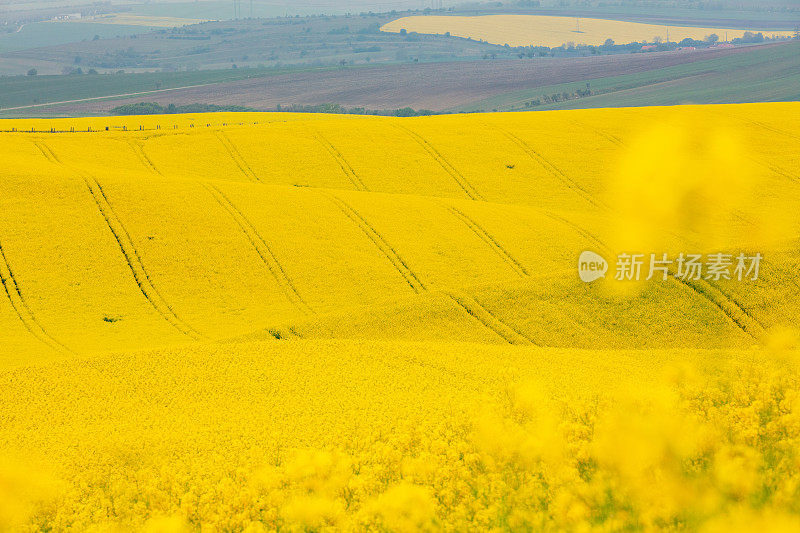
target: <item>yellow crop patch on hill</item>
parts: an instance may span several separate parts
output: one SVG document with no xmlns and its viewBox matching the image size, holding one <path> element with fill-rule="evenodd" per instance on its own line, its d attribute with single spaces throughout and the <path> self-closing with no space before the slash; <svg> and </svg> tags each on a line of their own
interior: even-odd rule
<svg viewBox="0 0 800 533">
<path fill-rule="evenodd" d="M 0 121 L 0 476 L 0 529 L 313 530 L 659 529 L 680 523 L 691 530 L 797 526 L 800 392 L 796 369 L 800 211 L 800 104 L 789 103 L 425 117 L 412 119 L 286 114 L 231 114 Z M 613 264 L 605 279 L 587 285 L 578 278 L 578 256 L 589 249 L 612 261 L 619 253 L 762 253 L 759 279 L 659 279 L 615 283 Z"/>
<path fill-rule="evenodd" d="M 397 33 L 403 31 L 427 34 L 451 35 L 500 45 L 557 47 L 568 43 L 600 46 L 609 38 L 620 44 L 661 41 L 679 42 L 686 38 L 701 40 L 714 33 L 722 40 L 742 37 L 745 31 L 762 32 L 766 35 L 790 37 L 794 34 L 789 31 L 773 31 L 657 25 L 623 21 L 601 19 L 529 15 L 487 15 L 483 16 L 411 16 L 398 19 L 383 26 L 381 31 Z"/>
</svg>

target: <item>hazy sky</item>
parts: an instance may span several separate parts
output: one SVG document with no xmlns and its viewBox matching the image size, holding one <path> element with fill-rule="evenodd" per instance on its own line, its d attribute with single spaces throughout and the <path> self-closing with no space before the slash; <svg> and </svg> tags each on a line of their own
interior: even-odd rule
<svg viewBox="0 0 800 533">
<path fill-rule="evenodd" d="M 291 1 L 270 0 L 253 0 L 252 14 L 257 17 L 270 17 L 319 14 L 332 14 L 357 13 L 366 11 L 383 12 L 394 10 L 419 9 L 440 6 L 447 7 L 464 3 L 464 0 L 298 0 Z M 224 19 L 233 17 L 235 0 L 104 0 L 106 4 L 133 6 L 133 13 L 162 16 L 192 17 L 208 19 Z M 0 15 L 54 9 L 69 11 L 90 6 L 94 0 L 0 0 Z M 251 0 L 238 0 L 240 7 L 238 11 L 242 16 L 248 16 L 251 12 Z"/>
<path fill-rule="evenodd" d="M 271 6 L 288 9 L 299 8 L 317 8 L 321 11 L 337 10 L 378 10 L 429 7 L 435 4 L 437 0 L 296 0 L 290 1 L 268 0 L 252 0 L 256 5 Z M 0 0 L 0 7 L 17 8 L 28 8 L 77 5 L 91 5 L 94 0 Z M 192 0 L 112 0 L 108 3 L 117 4 L 135 4 L 192 3 Z M 464 1 L 457 0 L 441 0 L 445 6 L 455 5 Z M 221 3 L 225 0 L 194 0 L 201 2 L 212 2 Z M 241 0 L 242 4 L 247 4 L 249 7 L 250 0 Z M 232 4 L 233 0 L 228 1 Z"/>
</svg>

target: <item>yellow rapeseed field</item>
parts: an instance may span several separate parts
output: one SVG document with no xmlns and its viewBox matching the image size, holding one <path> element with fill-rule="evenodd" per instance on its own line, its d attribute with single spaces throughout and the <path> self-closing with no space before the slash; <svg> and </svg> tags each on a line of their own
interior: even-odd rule
<svg viewBox="0 0 800 533">
<path fill-rule="evenodd" d="M 232 114 L 0 121 L 0 531 L 531 531 L 685 530 L 690 531 L 796 531 L 800 525 L 800 401 L 797 342 L 800 211 L 800 103 L 779 103 L 398 118 L 285 114 Z M 677 278 L 615 282 L 613 272 L 589 285 L 578 278 L 578 256 L 587 249 L 612 261 L 622 253 L 762 254 L 758 279 Z"/>
<path fill-rule="evenodd" d="M 450 16 L 432 15 L 403 17 L 382 26 L 381 31 L 398 33 L 402 30 L 426 34 L 446 34 L 501 45 L 558 47 L 567 44 L 600 46 L 609 38 L 620 44 L 661 41 L 679 42 L 684 39 L 703 40 L 714 33 L 723 41 L 741 37 L 746 31 L 761 32 L 767 36 L 792 37 L 793 32 L 752 29 L 748 30 L 725 28 L 708 28 L 688 26 L 669 26 L 615 20 L 554 16 L 518 15 Z"/>
</svg>

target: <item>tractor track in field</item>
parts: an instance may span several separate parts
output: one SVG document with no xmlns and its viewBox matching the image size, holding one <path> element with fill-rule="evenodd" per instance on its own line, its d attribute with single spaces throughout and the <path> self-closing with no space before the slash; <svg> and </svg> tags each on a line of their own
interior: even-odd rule
<svg viewBox="0 0 800 533">
<path fill-rule="evenodd" d="M 257 253 L 289 301 L 304 314 L 316 314 L 303 298 L 270 247 L 250 221 L 231 201 L 220 189 L 210 183 L 204 183 L 204 186 L 215 200 L 234 220 Z"/>
<path fill-rule="evenodd" d="M 417 293 L 427 290 L 426 286 L 410 268 L 405 261 L 388 242 L 367 220 L 348 204 L 340 198 L 332 194 L 326 194 L 345 216 L 351 220 L 365 234 L 401 275 L 412 289 Z"/>
<path fill-rule="evenodd" d="M 457 208 L 452 206 L 446 206 L 447 209 L 473 232 L 477 236 L 483 241 L 505 262 L 520 276 L 524 277 L 528 276 L 528 272 L 522 264 L 517 260 L 490 234 L 479 224 L 473 219 Z"/>
<path fill-rule="evenodd" d="M 260 181 L 258 177 L 233 143 L 223 130 L 216 130 L 215 135 L 231 158 L 242 173 L 244 175 L 249 179 L 256 182 Z"/>
<path fill-rule="evenodd" d="M 315 138 L 326 150 L 337 163 L 345 175 L 358 191 L 370 191 L 349 163 L 344 157 L 338 149 L 336 149 L 332 143 L 318 131 L 312 131 Z"/>
<path fill-rule="evenodd" d="M 30 333 L 40 341 L 52 349 L 61 352 L 75 353 L 48 333 L 38 321 L 36 317 L 28 305 L 19 286 L 11 268 L 1 242 L 0 244 L 0 281 L 15 313 L 29 333 Z"/>
<path fill-rule="evenodd" d="M 754 158 L 750 159 L 757 164 L 766 168 L 777 175 L 781 176 L 785 178 L 794 183 L 800 183 L 800 176 L 795 176 L 791 174 L 787 171 L 766 161 Z"/>
<path fill-rule="evenodd" d="M 625 147 L 625 143 L 620 139 L 612 134 L 596 128 L 592 128 L 596 133 L 607 140 L 611 143 L 619 147 Z"/>
<path fill-rule="evenodd" d="M 83 177 L 88 189 L 97 207 L 114 237 L 141 292 L 156 311 L 160 315 L 182 334 L 199 341 L 203 336 L 180 318 L 166 301 L 153 284 L 129 233 L 115 213 L 99 182 L 95 178 Z"/>
<path fill-rule="evenodd" d="M 760 322 L 756 320 L 734 299 L 706 280 L 701 278 L 696 280 L 690 280 L 676 277 L 670 272 L 669 278 L 702 296 L 719 308 L 733 322 L 743 331 L 754 339 L 759 340 L 764 337 L 765 332 L 764 328 Z"/>
<path fill-rule="evenodd" d="M 36 141 L 32 141 L 37 148 L 48 161 L 55 164 L 62 164 L 60 160 L 50 148 L 44 142 Z"/>
<path fill-rule="evenodd" d="M 742 305 L 737 302 L 733 296 L 717 284 L 709 280 L 703 280 L 716 291 L 720 293 L 722 297 L 729 301 L 738 307 L 739 310 L 750 320 L 759 326 L 760 326 L 761 330 L 758 334 L 764 334 L 768 328 L 764 323 L 757 318 Z"/>
<path fill-rule="evenodd" d="M 705 279 L 691 280 L 677 277 L 671 269 L 667 278 L 707 300 L 720 310 L 734 324 L 742 331 L 754 339 L 759 340 L 764 336 L 765 330 L 764 326 L 748 312 L 732 297 Z M 560 221 L 579 233 L 580 235 L 596 244 L 606 254 L 610 253 L 609 247 L 601 240 L 590 233 L 564 218 L 549 212 L 543 212 L 549 217 Z"/>
<path fill-rule="evenodd" d="M 798 136 L 792 133 L 769 125 L 758 121 L 746 119 L 740 119 L 747 123 L 757 126 L 761 128 L 796 140 L 800 140 L 800 136 Z"/>
<path fill-rule="evenodd" d="M 719 116 L 727 118 L 732 118 L 746 125 L 754 126 L 791 139 L 800 140 L 800 137 L 792 133 L 772 126 L 759 121 L 734 115 L 729 115 L 720 111 L 712 110 Z M 786 178 L 795 183 L 800 183 L 800 176 L 796 176 L 791 174 L 787 171 L 768 162 L 752 156 L 747 158 L 756 164 L 765 168 L 778 175 Z"/>
<path fill-rule="evenodd" d="M 514 345 L 537 345 L 534 341 L 522 333 L 514 329 L 498 318 L 485 307 L 472 297 L 460 292 L 455 292 L 445 291 L 445 294 L 470 316 L 487 328 L 492 331 L 508 343 Z"/>
<path fill-rule="evenodd" d="M 158 314 L 184 335 L 196 340 L 203 339 L 202 335 L 179 317 L 154 286 L 129 233 L 115 213 L 98 181 L 94 178 L 84 176 L 77 172 L 83 179 L 97 207 L 118 244 L 137 285 L 144 296 Z M 45 142 L 34 142 L 47 159 L 68 168 Z"/>
<path fill-rule="evenodd" d="M 394 126 L 407 134 L 429 154 L 443 169 L 449 175 L 450 175 L 471 201 L 485 200 L 483 197 L 464 175 L 457 170 L 444 156 L 423 137 L 417 133 L 403 126 L 395 125 Z"/>
<path fill-rule="evenodd" d="M 746 125 L 756 126 L 756 127 L 796 140 L 800 140 L 800 136 L 793 133 L 770 125 L 763 122 L 734 114 L 729 114 L 719 110 L 709 108 L 709 110 L 717 115 L 728 119 L 732 118 Z"/>
<path fill-rule="evenodd" d="M 618 147 L 624 147 L 625 145 L 624 141 L 618 137 L 602 129 L 572 120 L 571 122 L 573 126 L 579 130 L 584 130 L 588 128 L 598 135 L 606 140 L 610 143 L 615 145 Z"/>
<path fill-rule="evenodd" d="M 146 153 L 142 145 L 132 140 L 128 140 L 127 142 L 141 162 L 147 169 L 159 175 L 163 175 L 158 169 L 153 162 Z"/>
<path fill-rule="evenodd" d="M 554 213 L 544 210 L 540 210 L 541 213 L 551 219 L 566 225 L 581 236 L 597 245 L 602 250 L 608 253 L 611 250 L 598 238 L 578 225 L 569 220 Z"/>
<path fill-rule="evenodd" d="M 529 157 L 535 161 L 550 174 L 586 201 L 596 207 L 603 209 L 608 209 L 608 207 L 584 189 L 574 180 L 568 176 L 539 153 L 535 150 L 526 142 L 514 134 L 501 128 L 496 128 L 501 132 L 510 140 L 524 151 Z"/>
</svg>

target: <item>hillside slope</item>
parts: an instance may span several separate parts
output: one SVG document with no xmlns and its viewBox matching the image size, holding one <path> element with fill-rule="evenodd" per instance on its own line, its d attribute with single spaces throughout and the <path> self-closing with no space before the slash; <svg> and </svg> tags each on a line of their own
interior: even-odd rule
<svg viewBox="0 0 800 533">
<path fill-rule="evenodd" d="M 452 109 L 458 111 L 496 110 L 500 111 L 574 109 L 609 107 L 655 106 L 690 104 L 717 104 L 782 101 L 797 101 L 800 97 L 798 70 L 800 63 L 800 42 L 793 41 L 777 45 L 762 45 L 736 49 L 737 54 L 708 60 L 688 61 L 688 57 L 700 58 L 693 52 L 684 52 L 687 61 L 681 65 L 659 67 L 654 64 L 652 69 L 631 74 L 595 73 L 586 79 L 592 93 L 580 96 L 577 91 L 586 86 L 575 83 L 554 83 L 519 91 L 513 91 Z M 654 57 L 657 53 L 643 56 Z M 570 96 L 564 99 L 564 93 Z"/>
<path fill-rule="evenodd" d="M 796 319 L 799 309 L 800 103 L 432 116 L 410 119 L 274 114 L 230 114 L 0 122 L 0 466 L 0 530 L 288 531 L 657 530 L 680 523 L 688 530 L 797 530 L 800 454 Z M 614 281 L 615 268 L 589 285 L 578 278 L 578 257 L 589 249 L 614 264 L 618 254 L 762 254 L 759 276 L 681 277 L 675 268 L 648 281 Z"/>
<path fill-rule="evenodd" d="M 4 365 L 25 362 L 32 355 L 121 351 L 246 336 L 455 340 L 567 347 L 747 347 L 797 310 L 797 287 L 792 274 L 799 260 L 795 247 L 798 157 L 791 151 L 800 131 L 784 119 L 800 114 L 797 104 L 607 110 L 566 113 L 480 115 L 401 119 L 275 115 L 227 115 L 2 122 L 2 149 L 7 171 L 0 185 L 0 241 L 5 294 L 0 303 Z M 760 280 L 744 283 L 735 280 L 657 281 L 619 292 L 610 283 L 582 284 L 575 273 L 578 255 L 587 248 L 613 257 L 621 251 L 707 253 L 723 250 L 763 253 L 765 263 Z M 619 222 L 635 226 L 657 184 L 631 182 L 624 169 L 655 138 L 659 144 L 646 171 L 684 191 L 720 185 L 737 194 L 712 209 L 723 218 L 708 217 L 712 206 L 701 206 L 688 223 L 678 203 L 663 227 L 631 243 Z M 711 164 L 724 164 L 715 177 L 660 174 L 659 162 L 687 156 L 694 149 Z M 715 154 L 715 141 L 742 138 L 749 153 Z M 706 239 L 719 224 L 730 231 L 725 243 Z M 680 145 L 701 133 L 709 146 Z M 653 121 L 674 122 L 674 130 L 653 130 Z"/>
</svg>

